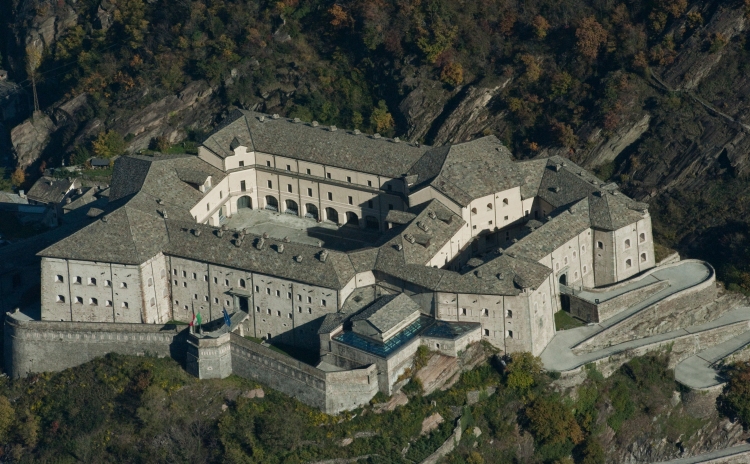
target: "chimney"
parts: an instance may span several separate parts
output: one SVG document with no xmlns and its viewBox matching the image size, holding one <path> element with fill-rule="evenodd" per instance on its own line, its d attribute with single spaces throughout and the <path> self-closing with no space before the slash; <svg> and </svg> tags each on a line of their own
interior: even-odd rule
<svg viewBox="0 0 750 464">
<path fill-rule="evenodd" d="M 199 237 L 201 235 L 201 231 L 198 229 L 193 229 L 193 235 L 197 237 Z"/>
<path fill-rule="evenodd" d="M 335 125 L 331 125 L 330 127 L 330 131 L 333 132 L 337 130 L 337 127 Z"/>
<path fill-rule="evenodd" d="M 302 255 L 296 255 L 298 256 L 294 256 L 296 257 L 294 258 L 297 263 L 301 263 L 303 259 Z"/>
<path fill-rule="evenodd" d="M 415 243 L 415 239 L 413 235 L 409 234 L 405 234 L 404 237 L 405 240 L 412 244 L 414 244 Z"/>
<path fill-rule="evenodd" d="M 236 247 L 240 247 L 242 244 L 242 238 L 238 238 L 234 240 L 234 243 Z"/>
<path fill-rule="evenodd" d="M 324 250 L 320 253 L 319 258 L 322 263 L 325 263 L 328 257 L 328 253 L 329 254 L 327 250 Z"/>
<path fill-rule="evenodd" d="M 224 237 L 223 236 L 223 231 L 222 229 L 218 229 L 216 232 L 216 236 L 220 238 Z"/>
<path fill-rule="evenodd" d="M 282 242 L 281 244 L 277 244 L 276 249 L 279 254 L 283 253 L 284 249 L 284 245 Z"/>
<path fill-rule="evenodd" d="M 265 242 L 265 239 L 262 237 L 258 239 L 256 243 L 256 248 L 259 250 L 263 250 Z"/>
<path fill-rule="evenodd" d="M 265 116 L 261 115 L 259 118 L 260 123 L 261 122 L 264 122 L 265 120 Z"/>
</svg>

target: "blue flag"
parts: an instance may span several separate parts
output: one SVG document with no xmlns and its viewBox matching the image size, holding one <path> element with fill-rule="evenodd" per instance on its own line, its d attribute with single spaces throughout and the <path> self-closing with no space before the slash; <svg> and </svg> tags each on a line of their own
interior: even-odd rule
<svg viewBox="0 0 750 464">
<path fill-rule="evenodd" d="M 225 307 L 223 310 L 223 315 L 225 323 L 227 326 L 231 326 L 231 321 L 227 311 Z"/>
</svg>

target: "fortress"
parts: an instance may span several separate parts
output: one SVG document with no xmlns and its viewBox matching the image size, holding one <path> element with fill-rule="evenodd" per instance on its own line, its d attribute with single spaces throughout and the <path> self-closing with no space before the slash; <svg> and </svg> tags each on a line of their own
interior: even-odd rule
<svg viewBox="0 0 750 464">
<path fill-rule="evenodd" d="M 187 370 L 202 378 L 235 374 L 255 378 L 332 413 L 363 405 L 379 391 L 390 394 L 422 344 L 447 356 L 456 356 L 470 344 L 484 339 L 504 353 L 527 351 L 539 356 L 555 336 L 555 313 L 569 304 L 570 293 L 620 282 L 656 266 L 648 205 L 636 202 L 567 159 L 556 157 L 518 162 L 493 135 L 453 146 L 435 147 L 246 111 L 236 111 L 201 144 L 198 155 L 151 156 L 127 155 L 116 161 L 106 210 L 89 211 L 93 223 L 41 251 L 41 322 L 10 314 L 6 321 L 6 364 L 13 376 L 68 367 L 111 351 L 183 356 Z M 290 346 L 318 361 L 307 364 L 269 349 L 266 344 Z M 188 334 L 173 323 L 191 321 L 197 312 L 208 322 L 203 334 Z M 577 316 L 598 322 L 597 306 L 589 303 Z M 222 326 L 222 309 L 231 314 L 231 326 Z"/>
</svg>

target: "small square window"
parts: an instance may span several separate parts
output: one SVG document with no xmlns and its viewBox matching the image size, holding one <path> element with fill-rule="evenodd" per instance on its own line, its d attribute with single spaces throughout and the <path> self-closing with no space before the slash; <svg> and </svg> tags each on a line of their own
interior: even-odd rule
<svg viewBox="0 0 750 464">
<path fill-rule="evenodd" d="M 326 305 L 326 300 L 322 299 L 324 300 L 321 300 L 321 304 L 324 308 Z"/>
<path fill-rule="evenodd" d="M 286 169 L 287 171 L 291 171 L 291 165 L 286 165 Z"/>
<path fill-rule="evenodd" d="M 55 280 L 55 282 L 64 283 L 64 279 L 62 275 L 56 275 Z"/>
<path fill-rule="evenodd" d="M 367 181 L 368 187 L 372 187 L 372 181 L 370 180 Z"/>
<path fill-rule="evenodd" d="M 120 284 L 120 288 L 126 289 L 128 287 L 126 282 L 121 282 Z"/>
<path fill-rule="evenodd" d="M 504 221 L 508 221 L 509 220 L 509 216 L 504 216 Z"/>
<path fill-rule="evenodd" d="M 331 173 L 326 173 L 326 177 L 329 179 L 330 179 L 332 178 Z"/>
<path fill-rule="evenodd" d="M 105 280 L 104 282 L 104 286 L 107 287 L 111 287 L 111 281 L 109 280 Z"/>
<path fill-rule="evenodd" d="M 122 302 L 121 305 L 122 308 L 127 309 L 129 306 L 127 302 Z"/>
<path fill-rule="evenodd" d="M 333 197 L 332 192 L 328 192 L 327 195 L 328 200 L 331 201 L 333 200 Z"/>
<path fill-rule="evenodd" d="M 81 297 L 75 297 L 75 303 L 78 304 L 83 304 L 83 298 Z"/>
<path fill-rule="evenodd" d="M 239 167 L 244 167 L 245 165 L 244 161 L 239 161 Z"/>
<path fill-rule="evenodd" d="M 225 304 L 227 307 L 231 307 L 230 300 L 225 300 Z"/>
<path fill-rule="evenodd" d="M 93 306 L 94 306 L 98 305 L 98 300 L 95 298 L 89 298 L 89 304 Z"/>
<path fill-rule="evenodd" d="M 352 182 L 352 178 L 349 176 L 347 176 L 347 182 L 351 183 Z"/>
<path fill-rule="evenodd" d="M 489 329 L 485 329 L 483 330 L 484 336 L 489 337 L 490 335 L 490 331 Z"/>
<path fill-rule="evenodd" d="M 267 186 L 269 189 L 274 187 L 271 186 L 273 185 L 271 180 L 268 180 L 267 182 Z"/>
<path fill-rule="evenodd" d="M 307 194 L 310 198 L 311 197 L 313 196 L 313 192 L 312 188 L 308 188 L 307 190 Z"/>
<path fill-rule="evenodd" d="M 307 168 L 309 169 L 306 169 L 306 173 L 307 175 L 311 175 L 311 169 Z"/>
<path fill-rule="evenodd" d="M 65 297 L 62 295 L 57 295 L 56 301 L 59 303 L 65 303 Z"/>
<path fill-rule="evenodd" d="M 467 309 L 465 308 L 461 308 L 461 315 L 467 315 Z"/>
<path fill-rule="evenodd" d="M 269 167 L 271 167 L 271 161 L 269 160 L 266 161 L 266 166 Z"/>
<path fill-rule="evenodd" d="M 288 184 L 287 186 L 287 190 L 289 193 L 293 193 L 293 189 L 292 184 Z"/>
<path fill-rule="evenodd" d="M 174 280 L 173 283 L 176 287 L 178 285 L 178 281 L 176 280 Z"/>
<path fill-rule="evenodd" d="M 74 283 L 77 284 L 81 284 L 82 282 L 82 278 L 80 276 L 76 276 L 74 280 Z"/>
<path fill-rule="evenodd" d="M 353 198 L 352 196 L 348 196 L 348 204 L 353 205 Z"/>
</svg>

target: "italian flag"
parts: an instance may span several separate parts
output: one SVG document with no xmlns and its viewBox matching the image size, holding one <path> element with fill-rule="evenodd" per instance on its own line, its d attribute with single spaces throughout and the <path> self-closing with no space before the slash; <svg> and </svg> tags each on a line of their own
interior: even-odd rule
<svg viewBox="0 0 750 464">
<path fill-rule="evenodd" d="M 192 326 L 196 326 L 201 325 L 202 321 L 200 313 L 196 313 L 198 314 L 195 314 L 192 320 L 189 325 Z"/>
</svg>

